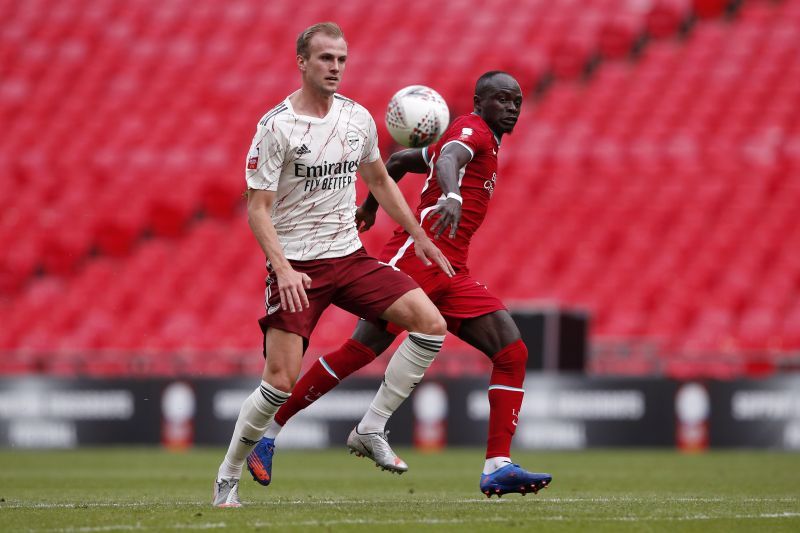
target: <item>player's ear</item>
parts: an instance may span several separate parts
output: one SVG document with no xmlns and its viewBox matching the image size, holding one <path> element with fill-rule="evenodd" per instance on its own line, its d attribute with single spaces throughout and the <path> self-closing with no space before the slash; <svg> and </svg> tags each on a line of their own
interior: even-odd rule
<svg viewBox="0 0 800 533">
<path fill-rule="evenodd" d="M 296 58 L 297 64 L 300 71 L 305 72 L 306 70 L 306 59 L 301 55 L 297 55 Z"/>
<path fill-rule="evenodd" d="M 480 113 L 482 107 L 480 98 L 477 94 L 473 96 L 473 98 L 474 110 L 479 113 Z"/>
</svg>

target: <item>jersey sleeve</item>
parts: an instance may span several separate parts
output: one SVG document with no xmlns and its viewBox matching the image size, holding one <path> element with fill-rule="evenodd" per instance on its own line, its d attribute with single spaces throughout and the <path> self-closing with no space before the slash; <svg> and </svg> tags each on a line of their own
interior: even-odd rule
<svg viewBox="0 0 800 533">
<path fill-rule="evenodd" d="M 274 122 L 269 122 L 265 125 L 259 124 L 247 156 L 245 175 L 248 188 L 260 190 L 274 191 L 278 190 L 278 182 L 284 160 L 285 147 L 273 128 Z"/>
<path fill-rule="evenodd" d="M 366 132 L 366 140 L 363 152 L 362 153 L 360 163 L 370 163 L 375 161 L 380 158 L 380 152 L 378 144 L 378 139 L 376 123 L 371 115 L 367 111 L 368 122 Z"/>
<path fill-rule="evenodd" d="M 465 147 L 470 153 L 472 159 L 478 151 L 483 142 L 481 131 L 473 127 L 466 121 L 461 121 L 461 124 L 453 124 L 449 130 L 439 142 L 440 147 L 438 151 L 441 155 L 446 146 L 452 143 L 456 143 Z"/>
</svg>

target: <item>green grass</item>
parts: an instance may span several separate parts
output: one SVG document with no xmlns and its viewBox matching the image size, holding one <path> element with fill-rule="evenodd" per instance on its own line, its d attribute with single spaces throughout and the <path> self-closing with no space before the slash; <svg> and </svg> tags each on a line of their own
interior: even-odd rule
<svg viewBox="0 0 800 533">
<path fill-rule="evenodd" d="M 514 495 L 488 500 L 476 490 L 483 456 L 480 450 L 449 450 L 440 454 L 423 455 L 406 450 L 401 454 L 410 465 L 410 472 L 402 476 L 390 475 L 343 451 L 278 451 L 273 484 L 267 490 L 244 478 L 240 494 L 246 506 L 240 509 L 215 509 L 209 506 L 212 480 L 224 450 L 202 449 L 182 454 L 148 449 L 113 448 L 58 452 L 0 452 L 0 530 L 100 532 L 220 529 L 292 531 L 526 531 L 800 531 L 800 455 L 759 452 L 718 452 L 699 455 L 683 455 L 667 451 L 600 451 L 565 453 L 517 453 L 515 459 L 523 465 L 554 474 L 553 486 L 537 495 Z"/>
</svg>

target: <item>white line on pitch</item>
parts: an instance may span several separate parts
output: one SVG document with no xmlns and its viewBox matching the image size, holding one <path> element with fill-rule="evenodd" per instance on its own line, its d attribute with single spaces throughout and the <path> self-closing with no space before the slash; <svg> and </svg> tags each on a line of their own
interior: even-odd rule
<svg viewBox="0 0 800 533">
<path fill-rule="evenodd" d="M 617 497 L 557 498 L 541 497 L 533 500 L 539 505 L 571 503 L 648 503 L 653 502 L 702 503 L 796 503 L 800 502 L 797 498 L 775 498 L 757 497 L 751 498 L 729 497 L 678 497 L 672 498 L 652 497 Z M 67 509 L 98 508 L 183 507 L 206 506 L 207 501 L 159 502 L 106 502 L 72 503 L 46 502 L 31 503 L 10 501 L 0 504 L 0 509 Z M 269 501 L 247 502 L 251 505 L 261 506 L 304 505 L 336 506 L 341 505 L 397 505 L 397 500 L 291 500 L 278 499 Z M 487 499 L 483 497 L 448 500 L 437 500 L 436 504 L 496 504 L 516 501 L 509 499 Z M 416 501 L 412 499 L 408 502 L 425 505 L 425 501 Z"/>
<path fill-rule="evenodd" d="M 421 525 L 518 522 L 518 519 L 497 517 L 477 518 L 465 519 L 424 519 L 355 519 L 295 521 L 283 523 L 279 522 L 263 522 L 259 521 L 248 523 L 248 527 L 323 526 L 348 525 L 408 525 L 417 524 Z M 702 514 L 681 516 L 649 517 L 623 516 L 619 517 L 575 516 L 566 517 L 561 515 L 537 516 L 535 521 L 568 522 L 647 522 L 700 521 L 724 519 L 779 519 L 800 517 L 800 513 L 794 512 L 743 514 L 714 516 Z M 37 533 L 98 533 L 114 531 L 136 531 L 198 529 L 218 529 L 228 527 L 224 521 L 215 523 L 196 523 L 162 524 L 151 526 L 145 526 L 140 523 L 127 525 L 95 526 L 28 530 Z"/>
</svg>

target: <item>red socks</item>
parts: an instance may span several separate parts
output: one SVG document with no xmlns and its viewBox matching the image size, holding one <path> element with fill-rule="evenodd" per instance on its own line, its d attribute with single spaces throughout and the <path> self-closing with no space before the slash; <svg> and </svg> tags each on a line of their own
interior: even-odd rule
<svg viewBox="0 0 800 533">
<path fill-rule="evenodd" d="M 490 405 L 489 427 L 486 458 L 499 457 L 510 457 L 511 441 L 515 432 L 524 393 L 523 386 L 528 352 L 524 343 L 519 340 L 502 349 L 492 357 L 493 367 L 488 394 Z M 348 339 L 338 350 L 318 359 L 301 378 L 296 384 L 289 399 L 278 411 L 275 416 L 275 421 L 282 426 L 299 411 L 307 407 L 338 384 L 341 380 L 373 361 L 377 356 L 371 349 L 352 339 Z"/>
<path fill-rule="evenodd" d="M 307 407 L 336 386 L 343 379 L 373 361 L 378 356 L 369 348 L 353 339 L 349 339 L 338 350 L 319 358 L 297 382 L 288 401 L 279 409 L 275 416 L 275 421 L 282 426 L 299 411 Z"/>
<path fill-rule="evenodd" d="M 489 427 L 486 458 L 499 457 L 510 457 L 510 446 L 517 424 L 524 393 L 522 388 L 524 380 L 528 353 L 525 344 L 519 340 L 502 349 L 492 357 L 493 367 L 488 394 L 490 406 Z M 293 401 L 296 396 L 293 392 L 289 402 Z M 280 410 L 286 409 L 286 404 Z"/>
</svg>

